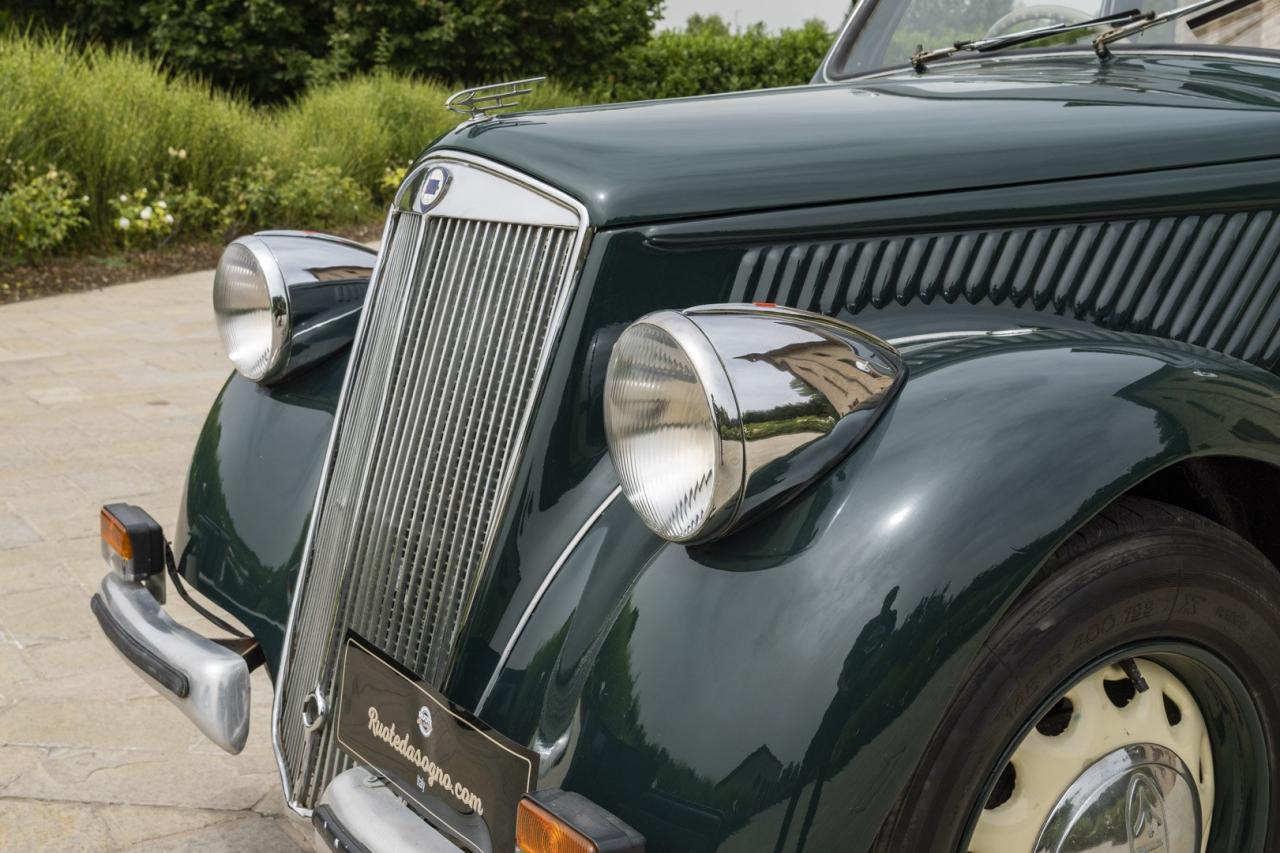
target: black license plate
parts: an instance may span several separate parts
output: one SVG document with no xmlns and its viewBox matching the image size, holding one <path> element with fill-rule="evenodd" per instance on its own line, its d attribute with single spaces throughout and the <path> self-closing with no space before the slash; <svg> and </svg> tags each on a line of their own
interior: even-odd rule
<svg viewBox="0 0 1280 853">
<path fill-rule="evenodd" d="M 516 810 L 521 795 L 531 790 L 537 777 L 538 755 L 506 738 L 455 706 L 446 697 L 355 635 L 349 636 L 343 648 L 336 734 L 340 747 L 363 765 L 382 774 L 395 789 L 429 815 L 439 828 L 451 831 L 464 845 L 478 851 L 513 853 Z"/>
</svg>

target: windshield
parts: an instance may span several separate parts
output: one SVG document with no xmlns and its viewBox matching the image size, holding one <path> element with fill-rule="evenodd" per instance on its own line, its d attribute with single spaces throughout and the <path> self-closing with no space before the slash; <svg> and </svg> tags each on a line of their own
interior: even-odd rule
<svg viewBox="0 0 1280 853">
<path fill-rule="evenodd" d="M 1136 8 L 1157 14 L 1185 4 L 1190 0 L 1055 0 L 1046 4 L 1026 0 L 863 0 L 832 59 L 829 73 L 834 79 L 890 67 L 909 66 L 911 56 L 921 45 L 927 50 L 966 40 L 1006 35 L 1040 26 L 1076 23 Z M 1156 26 L 1113 46 L 1119 48 L 1128 46 L 1157 47 L 1227 46 L 1280 51 L 1280 0 L 1227 0 L 1221 5 L 1195 15 Z M 1010 51 L 1078 45 L 1086 50 L 1103 27 L 1060 34 L 1006 49 Z"/>
</svg>

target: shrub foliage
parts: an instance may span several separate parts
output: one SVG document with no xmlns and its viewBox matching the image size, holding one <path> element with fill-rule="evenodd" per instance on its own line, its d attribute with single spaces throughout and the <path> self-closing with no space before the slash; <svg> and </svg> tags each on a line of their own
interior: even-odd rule
<svg viewBox="0 0 1280 853">
<path fill-rule="evenodd" d="M 802 29 L 785 30 L 775 37 L 757 25 L 735 35 L 715 16 L 690 22 L 692 26 L 685 32 L 670 31 L 659 33 L 646 43 L 628 49 L 619 56 L 610 75 L 592 90 L 592 95 L 605 100 L 629 100 L 674 97 L 802 84 L 811 80 L 831 42 L 831 36 L 821 21 L 810 21 Z"/>
<path fill-rule="evenodd" d="M 37 256 L 55 248 L 86 223 L 82 213 L 89 199 L 76 195 L 75 179 L 68 173 L 55 168 L 37 169 L 18 162 L 6 161 L 8 181 L 0 181 L 0 253 L 25 259 Z"/>
<path fill-rule="evenodd" d="M 577 86 L 592 80 L 623 49 L 647 42 L 662 0 L 438 0 L 428 3 L 407 3 L 402 0 L 335 0 L 332 38 L 335 49 L 328 65 L 338 72 L 382 67 L 448 81 L 491 82 L 544 73 Z"/>
</svg>

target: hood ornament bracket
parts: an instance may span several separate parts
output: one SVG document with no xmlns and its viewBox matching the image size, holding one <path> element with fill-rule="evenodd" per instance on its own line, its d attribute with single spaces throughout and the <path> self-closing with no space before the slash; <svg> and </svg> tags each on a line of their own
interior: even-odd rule
<svg viewBox="0 0 1280 853">
<path fill-rule="evenodd" d="M 462 90 L 451 95 L 445 102 L 445 107 L 451 111 L 464 116 L 469 120 L 485 121 L 491 119 L 496 112 L 515 108 L 520 106 L 519 96 L 531 93 L 537 84 L 545 81 L 546 76 L 538 76 L 524 79 L 475 87 Z"/>
</svg>

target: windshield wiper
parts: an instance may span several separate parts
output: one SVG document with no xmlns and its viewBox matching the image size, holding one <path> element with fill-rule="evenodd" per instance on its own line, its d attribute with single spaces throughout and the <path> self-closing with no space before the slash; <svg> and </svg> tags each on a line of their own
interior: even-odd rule
<svg viewBox="0 0 1280 853">
<path fill-rule="evenodd" d="M 1113 42 L 1129 37 L 1150 28 L 1194 13 L 1201 10 L 1224 2 L 1224 0 L 1198 0 L 1200 1 L 1159 14 L 1153 13 L 1145 13 L 1136 21 L 1118 25 L 1096 37 L 1093 43 L 1094 49 L 1100 59 L 1107 59 L 1112 55 L 1108 45 Z M 1259 0 L 1252 0 L 1242 5 L 1251 5 Z"/>
<path fill-rule="evenodd" d="M 911 57 L 911 64 L 917 72 L 924 72 L 927 64 L 935 60 L 949 57 L 963 51 L 983 53 L 990 52 L 1060 34 L 1106 25 L 1115 27 L 1107 33 L 1114 33 L 1138 22 L 1144 22 L 1154 15 L 1134 9 L 1075 23 L 1055 24 L 1017 32 L 1002 36 L 957 42 L 948 47 L 925 51 L 921 45 Z M 1205 0 L 1206 4 L 1210 2 L 1222 2 L 1222 0 Z"/>
</svg>

